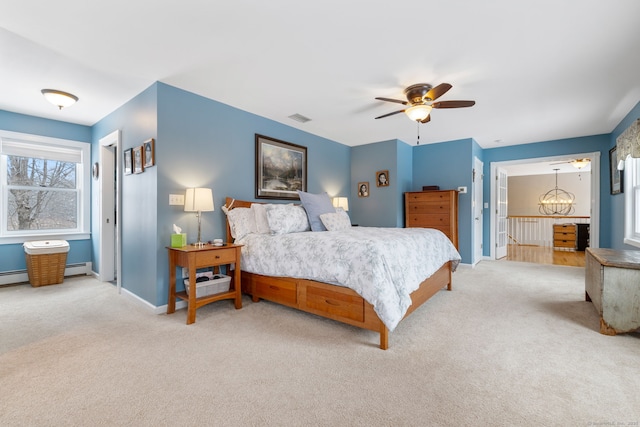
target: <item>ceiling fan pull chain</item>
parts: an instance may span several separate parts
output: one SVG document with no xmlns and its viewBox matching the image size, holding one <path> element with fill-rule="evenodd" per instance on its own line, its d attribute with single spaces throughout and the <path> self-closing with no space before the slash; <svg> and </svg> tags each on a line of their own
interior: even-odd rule
<svg viewBox="0 0 640 427">
<path fill-rule="evenodd" d="M 417 145 L 421 144 L 420 143 L 420 136 L 419 132 L 420 126 L 420 122 L 416 121 L 417 127 Z"/>
</svg>

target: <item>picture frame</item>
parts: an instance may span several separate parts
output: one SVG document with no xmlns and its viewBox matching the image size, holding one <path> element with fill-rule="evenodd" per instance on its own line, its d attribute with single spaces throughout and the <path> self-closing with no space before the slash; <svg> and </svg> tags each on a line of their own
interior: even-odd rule
<svg viewBox="0 0 640 427">
<path fill-rule="evenodd" d="M 618 164 L 617 147 L 614 146 L 613 148 L 609 150 L 610 179 L 610 194 L 613 195 L 623 193 L 624 189 L 624 175 L 622 171 L 618 170 L 617 166 Z"/>
<path fill-rule="evenodd" d="M 133 151 L 132 156 L 133 154 L 133 173 L 135 174 L 139 174 L 144 172 L 143 157 L 144 155 L 143 150 L 143 146 L 141 145 L 137 147 L 132 148 Z"/>
<path fill-rule="evenodd" d="M 129 175 L 133 173 L 132 152 L 132 148 L 124 150 L 123 155 L 123 165 L 124 175 Z"/>
<path fill-rule="evenodd" d="M 370 190 L 369 182 L 359 182 L 358 184 L 357 191 L 358 197 L 369 197 L 369 188 Z"/>
<path fill-rule="evenodd" d="M 389 186 L 389 171 L 387 170 L 383 170 L 376 172 L 376 186 L 379 187 L 385 187 Z"/>
<path fill-rule="evenodd" d="M 255 197 L 259 199 L 284 199 L 299 200 L 297 190 L 307 192 L 307 148 L 299 145 L 268 137 L 263 135 L 255 134 L 255 169 L 256 184 Z"/>
<path fill-rule="evenodd" d="M 155 165 L 155 140 L 152 138 L 143 143 L 144 164 L 143 167 L 146 168 L 151 167 Z"/>
</svg>

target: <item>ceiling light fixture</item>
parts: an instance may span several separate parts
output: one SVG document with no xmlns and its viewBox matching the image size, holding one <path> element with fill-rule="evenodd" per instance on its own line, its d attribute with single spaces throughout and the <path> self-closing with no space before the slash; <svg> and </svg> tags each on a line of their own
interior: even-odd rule
<svg viewBox="0 0 640 427">
<path fill-rule="evenodd" d="M 432 110 L 431 106 L 424 104 L 419 104 L 408 108 L 404 111 L 407 116 L 412 120 L 417 121 L 421 121 L 427 118 Z"/>
<path fill-rule="evenodd" d="M 558 188 L 557 179 L 559 169 L 555 169 L 555 187 L 539 197 L 539 212 L 544 215 L 571 215 L 575 210 L 574 203 L 575 197 L 572 193 Z"/>
<path fill-rule="evenodd" d="M 48 101 L 60 109 L 68 107 L 72 105 L 78 101 L 78 97 L 72 94 L 65 92 L 57 90 L 51 89 L 42 89 L 41 92 Z"/>
<path fill-rule="evenodd" d="M 588 165 L 590 161 L 590 159 L 586 158 L 582 159 L 577 159 L 570 163 L 576 168 L 579 169 L 581 169 Z"/>
</svg>

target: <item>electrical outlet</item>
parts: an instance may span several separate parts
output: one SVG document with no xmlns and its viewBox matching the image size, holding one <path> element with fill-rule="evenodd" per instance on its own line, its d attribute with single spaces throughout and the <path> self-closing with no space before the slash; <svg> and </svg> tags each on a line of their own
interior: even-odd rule
<svg viewBox="0 0 640 427">
<path fill-rule="evenodd" d="M 467 187 L 463 186 L 459 187 L 458 188 L 459 193 L 464 194 L 468 193 L 467 192 Z"/>
<path fill-rule="evenodd" d="M 170 194 L 169 199 L 169 205 L 184 205 L 184 195 L 179 194 L 179 195 L 174 194 Z"/>
</svg>

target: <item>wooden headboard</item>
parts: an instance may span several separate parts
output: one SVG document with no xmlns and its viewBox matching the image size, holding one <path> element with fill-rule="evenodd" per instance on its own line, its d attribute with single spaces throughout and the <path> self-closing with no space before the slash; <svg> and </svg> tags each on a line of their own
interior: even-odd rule
<svg viewBox="0 0 640 427">
<path fill-rule="evenodd" d="M 251 204 L 260 202 L 256 202 L 237 200 L 230 197 L 226 197 L 225 202 L 225 207 L 230 210 L 239 207 L 243 207 L 247 208 L 251 207 Z M 232 243 L 234 240 L 231 234 L 230 228 L 228 219 L 226 222 L 226 242 Z"/>
</svg>

